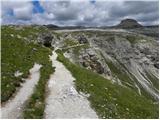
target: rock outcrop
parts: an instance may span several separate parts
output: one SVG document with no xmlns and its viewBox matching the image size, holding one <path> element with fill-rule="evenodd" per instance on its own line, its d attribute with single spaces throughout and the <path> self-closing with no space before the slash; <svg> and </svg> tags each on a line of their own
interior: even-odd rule
<svg viewBox="0 0 160 120">
<path fill-rule="evenodd" d="M 88 43 L 88 42 L 87 38 L 83 35 L 79 35 L 78 37 L 78 41 L 80 44 L 84 44 Z"/>
<path fill-rule="evenodd" d="M 83 66 L 87 68 L 88 69 L 90 69 L 100 74 L 102 74 L 106 71 L 103 69 L 105 69 L 103 65 L 102 64 L 94 51 L 90 49 L 86 49 L 85 51 L 81 52 L 80 59 L 81 61 L 80 62 L 82 65 Z"/>
</svg>

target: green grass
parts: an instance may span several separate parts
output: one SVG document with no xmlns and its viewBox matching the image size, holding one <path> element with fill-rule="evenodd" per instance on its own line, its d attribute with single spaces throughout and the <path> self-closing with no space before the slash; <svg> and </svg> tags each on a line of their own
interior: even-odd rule
<svg viewBox="0 0 160 120">
<path fill-rule="evenodd" d="M 76 79 L 75 82 L 76 88 L 80 93 L 80 91 L 90 95 L 88 99 L 91 103 L 91 107 L 95 110 L 100 118 L 158 118 L 158 106 L 153 104 L 152 101 L 148 100 L 146 97 L 138 95 L 136 92 L 131 89 L 122 87 L 116 84 L 113 84 L 108 80 L 91 71 L 87 70 L 76 65 L 72 63 L 66 58 L 64 57 L 62 52 L 58 50 L 57 49 L 58 56 L 58 60 L 64 64 L 71 72 L 72 74 Z"/>
<path fill-rule="evenodd" d="M 123 83 L 124 84 L 129 87 L 130 87 L 132 86 L 128 86 L 127 84 L 124 83 L 128 83 L 132 85 L 133 83 L 132 79 L 130 78 L 124 70 L 123 71 L 121 70 L 119 65 L 115 65 L 115 64 L 109 61 L 106 61 L 106 62 L 110 69 L 112 73 L 118 77 Z M 134 89 L 135 89 L 135 88 L 134 87 Z"/>
<path fill-rule="evenodd" d="M 134 35 L 127 35 L 126 38 L 132 45 L 138 42 L 141 42 L 142 39 L 145 39 L 141 36 L 137 36 L 139 35 L 136 36 Z"/>
<path fill-rule="evenodd" d="M 45 91 L 47 80 L 49 79 L 50 75 L 51 74 L 55 71 L 54 70 L 51 66 L 52 65 L 47 64 L 46 65 L 45 64 L 41 70 L 41 76 L 37 86 L 36 87 L 34 91 L 34 92 L 31 97 L 28 101 L 23 113 L 23 117 L 26 119 L 39 119 L 43 118 L 45 106 L 45 96 L 46 98 L 45 94 L 46 90 Z"/>
<path fill-rule="evenodd" d="M 40 70 L 40 75 L 41 73 L 40 79 L 35 89 L 33 94 L 27 103 L 24 112 L 24 118 L 42 118 L 43 116 L 44 109 L 45 105 L 44 101 L 45 97 L 45 86 L 50 75 L 54 72 L 54 68 L 52 68 L 52 64 L 49 60 L 49 56 L 52 52 L 51 49 L 47 48 L 35 43 L 30 41 L 25 41 L 27 40 L 23 38 L 32 35 L 36 38 L 37 32 L 41 32 L 33 27 L 26 27 L 22 29 L 24 30 L 15 30 L 15 28 L 13 28 L 6 26 L 2 26 L 2 38 L 1 42 L 2 46 L 1 51 L 2 49 L 1 56 L 2 56 L 1 63 L 1 77 L 2 75 L 1 84 L 1 102 L 4 102 L 8 100 L 16 91 L 18 87 L 20 87 L 21 82 L 23 82 L 21 78 L 28 77 L 29 73 L 29 69 L 33 67 L 34 63 L 42 64 L 42 68 Z M 23 73 L 23 75 L 15 78 L 14 73 L 18 70 Z M 16 36 L 19 35 L 23 37 L 19 38 Z M 13 37 L 9 34 L 13 34 L 14 36 Z M 43 29 L 40 30 L 43 31 Z"/>
<path fill-rule="evenodd" d="M 2 31 L 6 32 L 5 33 L 5 34 L 9 34 L 7 35 L 12 34 L 15 36 L 19 35 L 23 37 L 26 37 L 32 39 L 36 38 L 38 35 L 39 34 L 43 32 L 48 32 L 46 31 L 48 30 L 43 27 L 35 28 L 37 27 L 27 26 L 21 28 L 23 29 L 16 29 L 16 26 L 13 27 L 9 26 L 2 26 Z"/>
<path fill-rule="evenodd" d="M 146 74 L 149 79 L 149 81 L 150 79 L 154 87 L 158 90 L 159 90 L 159 81 L 157 77 L 156 77 L 151 73 L 146 72 Z"/>
<path fill-rule="evenodd" d="M 74 40 L 66 39 L 64 42 L 64 46 L 62 47 L 67 47 L 71 46 L 79 44 L 78 43 L 78 41 Z"/>
<path fill-rule="evenodd" d="M 23 82 L 21 78 L 25 78 L 27 77 L 29 73 L 29 69 L 32 68 L 35 62 L 40 64 L 44 64 L 44 59 L 52 52 L 47 48 L 45 48 L 39 45 L 35 44 L 31 42 L 26 42 L 23 38 L 17 38 L 17 34 L 21 34 L 17 31 L 19 30 L 14 30 L 13 28 L 6 26 L 2 26 L 2 30 L 1 43 L 2 47 L 1 48 L 1 58 L 2 56 L 1 63 L 1 77 L 2 75 L 1 84 L 1 102 L 4 102 L 8 100 L 13 94 L 20 85 L 21 82 Z M 15 77 L 14 74 L 18 69 L 21 72 L 23 72 L 23 75 L 18 77 Z M 22 30 L 27 32 L 26 33 L 28 32 L 28 28 L 27 30 Z M 10 36 L 10 34 L 12 34 L 15 36 Z M 36 50 L 35 52 L 33 49 L 34 47 Z M 32 34 L 34 34 L 33 30 L 32 29 Z M 25 36 L 28 36 L 26 35 L 22 34 Z M 46 60 L 45 61 L 47 64 Z"/>
</svg>

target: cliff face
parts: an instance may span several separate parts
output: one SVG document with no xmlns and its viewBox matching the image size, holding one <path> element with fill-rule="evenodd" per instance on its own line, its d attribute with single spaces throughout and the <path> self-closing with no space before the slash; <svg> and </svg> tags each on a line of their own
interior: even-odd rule
<svg viewBox="0 0 160 120">
<path fill-rule="evenodd" d="M 116 30 L 98 31 L 91 30 L 87 31 L 69 31 L 57 31 L 62 35 L 59 46 L 65 51 L 65 55 L 74 63 L 91 70 L 109 79 L 113 82 L 125 87 L 135 90 L 138 94 L 142 95 L 142 94 L 149 98 L 153 99 L 157 101 L 158 99 L 158 71 L 159 67 L 158 56 L 158 42 L 153 38 L 145 36 L 140 34 L 127 31 Z"/>
</svg>

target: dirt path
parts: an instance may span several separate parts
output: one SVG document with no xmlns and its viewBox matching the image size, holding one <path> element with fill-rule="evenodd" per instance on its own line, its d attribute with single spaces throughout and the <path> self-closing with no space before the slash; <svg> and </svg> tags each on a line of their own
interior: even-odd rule
<svg viewBox="0 0 160 120">
<path fill-rule="evenodd" d="M 37 83 L 39 79 L 40 75 L 40 72 L 39 71 L 41 67 L 41 65 L 35 63 L 33 67 L 33 68 L 30 69 L 30 76 L 22 86 L 16 95 L 12 100 L 8 101 L 8 102 L 5 106 L 1 108 L 2 115 L 1 118 L 8 119 L 12 119 L 21 118 L 22 116 L 22 111 L 24 104 L 28 98 L 32 95 L 34 87 Z"/>
<path fill-rule="evenodd" d="M 55 66 L 56 67 L 55 72 L 51 77 L 48 84 L 49 94 L 46 100 L 45 118 L 51 118 L 49 119 L 58 118 L 98 118 L 95 112 L 91 109 L 89 101 L 88 101 L 84 95 L 80 94 L 75 90 L 74 83 L 73 81 L 75 80 L 72 76 L 70 72 L 67 70 L 63 64 L 56 60 L 57 56 L 57 55 L 53 50 L 53 54 L 51 57 L 53 66 Z"/>
<path fill-rule="evenodd" d="M 84 44 L 76 44 L 78 45 L 74 45 L 67 47 L 61 47 L 64 49 L 68 49 L 78 47 L 86 45 Z"/>
</svg>

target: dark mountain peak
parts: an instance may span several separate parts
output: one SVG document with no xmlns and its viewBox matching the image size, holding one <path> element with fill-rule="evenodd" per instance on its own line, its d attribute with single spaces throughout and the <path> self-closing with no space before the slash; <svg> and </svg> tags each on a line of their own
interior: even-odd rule
<svg viewBox="0 0 160 120">
<path fill-rule="evenodd" d="M 53 24 L 49 24 L 47 25 L 43 25 L 50 29 L 58 29 L 60 27 L 58 26 Z"/>
<path fill-rule="evenodd" d="M 136 21 L 137 20 L 131 19 L 125 19 L 121 21 L 120 24 L 119 24 L 115 27 L 122 28 L 136 28 L 141 27 L 143 26 Z"/>
<path fill-rule="evenodd" d="M 130 18 L 126 19 L 125 19 L 121 21 L 121 23 L 132 22 L 136 23 L 138 22 L 134 19 L 128 19 Z"/>
</svg>

